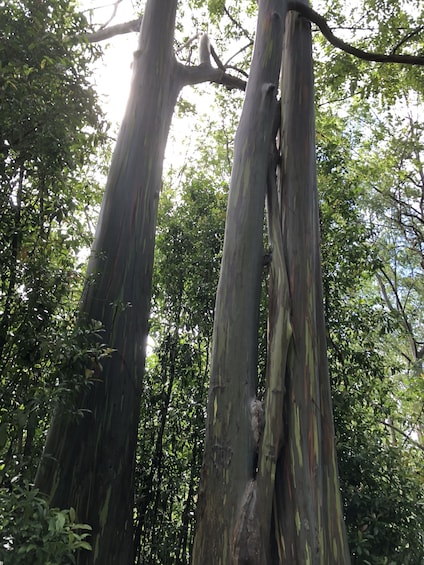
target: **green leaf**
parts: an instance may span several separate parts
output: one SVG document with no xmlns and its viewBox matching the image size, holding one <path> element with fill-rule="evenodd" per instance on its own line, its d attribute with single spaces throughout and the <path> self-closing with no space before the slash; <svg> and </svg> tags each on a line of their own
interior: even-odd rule
<svg viewBox="0 0 424 565">
<path fill-rule="evenodd" d="M 69 510 L 69 518 L 71 523 L 74 523 L 75 521 L 76 516 L 76 512 L 74 508 L 72 506 Z"/>
<path fill-rule="evenodd" d="M 66 520 L 66 515 L 62 512 L 61 512 L 56 515 L 56 528 L 55 526 L 56 531 L 60 531 L 63 530 Z"/>
</svg>

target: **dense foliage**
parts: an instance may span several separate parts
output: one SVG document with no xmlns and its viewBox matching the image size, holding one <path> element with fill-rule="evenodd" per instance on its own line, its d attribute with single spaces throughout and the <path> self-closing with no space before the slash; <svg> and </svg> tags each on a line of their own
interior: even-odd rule
<svg viewBox="0 0 424 565">
<path fill-rule="evenodd" d="M 318 156 L 322 200 L 321 204 L 325 295 L 329 363 L 332 380 L 334 411 L 340 474 L 350 545 L 355 563 L 420 563 L 423 553 L 420 526 L 424 517 L 422 503 L 423 449 L 414 440 L 420 427 L 420 414 L 401 404 L 408 367 L 397 356 L 391 343 L 395 335 L 398 342 L 406 337 L 386 311 L 383 297 L 378 294 L 375 284 L 381 268 L 380 249 L 374 245 L 375 229 L 371 229 L 367 216 L 359 205 L 365 199 L 369 189 L 362 167 L 358 172 L 349 158 L 351 140 L 340 132 L 346 127 L 343 121 L 331 118 L 334 133 L 338 133 L 336 146 L 333 139 L 320 140 Z M 408 396 L 415 390 L 413 395 L 422 408 L 422 397 L 411 382 Z M 357 140 L 352 149 L 357 148 Z"/>
<path fill-rule="evenodd" d="M 90 550 L 91 547 L 87 540 L 89 534 L 90 526 L 76 523 L 75 509 L 63 510 L 49 507 L 48 501 L 33 487 L 26 485 L 22 487 L 16 486 L 12 489 L 0 488 L 0 532 L 2 543 L 0 550 L 0 558 L 4 565 L 25 565 L 29 563 L 36 565 L 66 565 L 70 563 L 75 563 L 74 554 L 76 550 Z"/>
<path fill-rule="evenodd" d="M 157 239 L 154 292 L 151 325 L 152 353 L 149 357 L 144 383 L 140 428 L 139 455 L 137 461 L 138 482 L 137 523 L 139 535 L 137 563 L 163 563 L 168 561 L 186 563 L 193 536 L 195 497 L 202 455 L 208 371 L 208 362 L 213 320 L 213 302 L 219 269 L 226 205 L 225 186 L 204 174 L 191 170 L 188 178 L 179 189 L 177 201 L 168 190 L 163 196 Z"/>
<path fill-rule="evenodd" d="M 1 548 L 3 562 L 62 563 L 65 555 L 70 555 L 83 539 L 77 531 L 70 511 L 49 510 L 46 502 L 25 486 L 23 481 L 33 481 L 45 438 L 46 426 L 55 407 L 67 407 L 72 414 L 72 398 L 88 379 L 84 369 L 89 355 L 99 353 L 92 343 L 92 335 L 98 328 L 90 323 L 76 325 L 77 308 L 81 286 L 84 249 L 91 244 L 90 220 L 101 198 L 94 175 L 98 164 L 97 150 L 105 140 L 105 128 L 94 90 L 89 84 L 90 64 L 97 53 L 76 38 L 86 27 L 85 20 L 69 2 L 37 1 L 0 3 L 0 6 L 0 260 L 0 468 L 2 540 L 14 539 L 7 547 L 20 547 L 19 553 L 10 560 Z"/>
</svg>

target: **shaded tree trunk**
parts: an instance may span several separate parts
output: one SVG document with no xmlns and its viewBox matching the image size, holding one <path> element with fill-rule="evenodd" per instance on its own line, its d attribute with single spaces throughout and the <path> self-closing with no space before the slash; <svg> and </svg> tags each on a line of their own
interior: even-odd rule
<svg viewBox="0 0 424 565">
<path fill-rule="evenodd" d="M 78 564 L 125 565 L 133 562 L 133 484 L 134 460 L 140 404 L 140 390 L 145 358 L 145 349 L 150 301 L 155 231 L 165 145 L 175 104 L 182 84 L 175 78 L 177 68 L 172 48 L 177 1 L 172 0 L 156 0 L 146 3 L 138 49 L 135 53 L 132 90 L 112 161 L 88 271 L 88 279 L 82 299 L 81 311 L 90 319 L 99 320 L 106 329 L 101 339 L 116 351 L 98 372 L 92 387 L 84 394 L 79 406 L 84 415 L 75 421 L 56 413 L 53 419 L 36 479 L 36 485 L 50 496 L 52 506 L 76 508 L 78 520 L 91 524 L 93 551 L 79 553 Z"/>
<path fill-rule="evenodd" d="M 271 414 L 270 427 L 282 426 L 282 439 L 276 465 L 272 522 L 274 538 L 271 547 L 271 563 L 289 563 L 344 564 L 350 562 L 345 532 L 336 461 L 333 422 L 327 362 L 321 281 L 318 202 L 316 184 L 316 171 L 311 33 L 309 21 L 292 12 L 287 16 L 281 78 L 281 125 L 282 171 L 279 186 L 281 232 L 288 278 L 282 277 L 289 284 L 288 293 L 290 300 L 290 339 L 284 375 L 274 361 L 270 352 L 268 380 L 273 383 L 275 370 L 284 381 L 283 419 L 275 420 Z M 271 293 L 270 333 L 288 334 L 278 328 L 278 314 L 271 310 L 278 300 L 274 293 L 279 291 L 278 284 L 274 284 Z M 265 432 L 261 463 L 266 457 L 267 434 Z M 267 400 L 275 393 L 269 386 Z M 270 203 L 272 208 L 276 203 L 276 199 Z"/>
<path fill-rule="evenodd" d="M 255 515 L 255 447 L 251 429 L 251 404 L 256 395 L 257 379 L 257 353 L 259 306 L 263 260 L 263 215 L 271 142 L 276 133 L 273 129 L 278 106 L 276 98 L 281 57 L 281 49 L 287 2 L 279 0 L 262 0 L 259 4 L 257 35 L 247 89 L 240 122 L 235 139 L 234 160 L 229 197 L 221 271 L 216 301 L 204 462 L 199 493 L 196 533 L 192 558 L 195 565 L 242 563 L 265 563 Z"/>
<path fill-rule="evenodd" d="M 97 371 L 91 388 L 82 395 L 77 406 L 83 416 L 75 421 L 58 412 L 54 415 L 36 478 L 37 487 L 50 496 L 51 504 L 64 508 L 71 506 L 76 509 L 78 521 L 92 525 L 93 553 L 79 552 L 78 565 L 133 564 L 134 461 L 139 417 L 141 382 L 144 366 L 150 302 L 155 234 L 165 146 L 177 98 L 183 86 L 209 81 L 224 85 L 228 88 L 245 89 L 244 81 L 212 66 L 210 61 L 196 66 L 186 66 L 176 61 L 173 46 L 177 0 L 147 0 L 142 22 L 138 49 L 134 55 L 132 89 L 110 168 L 94 244 L 88 267 L 87 281 L 81 302 L 82 317 L 102 322 L 104 329 L 101 340 L 115 351 Z"/>
<path fill-rule="evenodd" d="M 336 464 L 321 288 L 318 204 L 316 184 L 311 38 L 309 22 L 293 13 L 288 16 L 285 29 L 281 83 L 280 146 L 275 147 L 272 112 L 261 113 L 276 71 L 273 66 L 282 50 L 283 21 L 276 21 L 285 16 L 285 4 L 264 1 L 260 3 L 255 52 L 239 129 L 237 133 L 222 264 L 216 306 L 205 454 L 199 495 L 198 522 L 193 555 L 193 565 L 223 563 L 260 565 L 281 563 L 348 564 L 350 560 L 345 532 Z M 272 250 L 267 381 L 263 436 L 255 431 L 260 406 L 255 399 L 257 364 L 257 324 L 262 256 L 262 216 L 265 191 L 268 197 L 268 219 Z M 263 75 L 257 71 L 266 48 L 267 57 Z M 255 443 L 260 436 L 259 459 L 256 467 Z M 281 170 L 276 183 L 276 165 L 279 155 Z"/>
</svg>

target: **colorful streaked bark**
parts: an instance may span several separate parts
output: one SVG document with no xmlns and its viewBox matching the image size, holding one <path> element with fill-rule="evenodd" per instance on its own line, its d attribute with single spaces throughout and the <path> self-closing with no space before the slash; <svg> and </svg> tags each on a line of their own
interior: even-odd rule
<svg viewBox="0 0 424 565">
<path fill-rule="evenodd" d="M 193 564 L 346 564 L 350 562 L 339 489 L 326 352 L 321 280 L 318 203 L 316 180 L 313 80 L 310 23 L 295 13 L 288 14 L 284 32 L 284 19 L 272 34 L 270 22 L 285 15 L 286 6 L 264 1 L 260 3 L 255 51 L 242 116 L 237 134 L 221 272 L 216 305 L 205 456 L 199 499 L 198 523 L 193 555 Z M 256 468 L 255 440 L 252 433 L 249 407 L 256 396 L 257 378 L 257 322 L 262 262 L 262 227 L 263 205 L 266 192 L 272 254 L 269 299 L 268 360 L 264 416 L 265 424 Z M 278 60 L 284 40 L 280 82 L 281 96 L 281 113 L 277 119 L 281 131 L 276 144 L 274 118 L 271 110 L 264 116 L 262 109 L 275 79 L 275 66 L 265 66 Z M 267 69 L 267 76 L 257 72 L 258 68 Z"/>
<path fill-rule="evenodd" d="M 133 564 L 133 471 L 140 405 L 140 391 L 144 365 L 150 301 L 157 209 L 162 180 L 163 157 L 169 128 L 177 97 L 182 85 L 176 78 L 177 67 L 173 52 L 174 27 L 177 1 L 156 0 L 146 5 L 138 48 L 134 55 L 132 90 L 112 160 L 93 248 L 89 263 L 87 281 L 81 303 L 82 315 L 100 321 L 104 328 L 101 339 L 115 350 L 110 359 L 102 361 L 103 368 L 97 371 L 92 385 L 80 400 L 78 407 L 82 416 L 72 420 L 58 412 L 53 418 L 36 480 L 37 487 L 49 494 L 52 506 L 75 507 L 79 521 L 92 525 L 92 552 L 80 552 L 77 564 Z"/>
</svg>

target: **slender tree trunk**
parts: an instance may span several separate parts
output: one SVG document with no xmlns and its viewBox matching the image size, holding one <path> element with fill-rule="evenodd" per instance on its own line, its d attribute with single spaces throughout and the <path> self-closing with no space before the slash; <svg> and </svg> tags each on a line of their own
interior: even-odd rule
<svg viewBox="0 0 424 565">
<path fill-rule="evenodd" d="M 177 0 L 149 0 L 146 5 L 138 49 L 135 53 L 132 90 L 112 161 L 93 249 L 88 268 L 88 276 L 81 307 L 83 314 L 102 323 L 105 329 L 101 339 L 116 351 L 97 373 L 97 379 L 81 401 L 82 417 L 72 422 L 56 412 L 52 422 L 36 481 L 37 487 L 50 495 L 52 505 L 76 508 L 78 519 L 93 526 L 92 552 L 81 552 L 78 557 L 78 565 L 130 565 L 133 561 L 133 502 L 134 460 L 140 404 L 140 390 L 144 364 L 150 300 L 156 218 L 165 146 L 172 115 L 181 84 L 175 77 L 177 67 L 172 48 Z"/>
<path fill-rule="evenodd" d="M 187 552 L 190 542 L 190 528 L 191 522 L 190 515 L 193 504 L 193 500 L 196 493 L 196 482 L 198 467 L 198 451 L 197 438 L 193 436 L 193 447 L 190 470 L 190 476 L 187 496 L 184 504 L 184 508 L 182 514 L 181 525 L 176 554 L 177 556 L 176 561 L 176 565 L 186 565 L 188 561 L 187 558 Z"/>
<path fill-rule="evenodd" d="M 216 301 L 205 451 L 198 503 L 197 526 L 192 558 L 194 565 L 252 563 L 263 564 L 263 554 L 255 520 L 255 447 L 251 427 L 251 403 L 255 400 L 257 381 L 257 355 L 259 304 L 263 261 L 263 216 L 269 157 L 277 106 L 276 100 L 286 3 L 280 0 L 262 0 L 259 4 L 257 34 L 249 79 L 240 122 L 235 140 L 234 159 L 229 198 L 221 272 Z"/>
<path fill-rule="evenodd" d="M 339 487 L 334 441 L 334 434 L 326 350 L 321 281 L 318 202 L 316 186 L 316 171 L 311 33 L 309 21 L 292 12 L 287 16 L 281 78 L 282 113 L 281 123 L 282 170 L 280 188 L 282 239 L 288 278 L 284 276 L 284 285 L 288 282 L 288 294 L 290 298 L 290 324 L 278 329 L 278 322 L 283 317 L 271 309 L 280 300 L 273 292 L 281 292 L 278 284 L 274 284 L 271 293 L 270 334 L 283 336 L 282 349 L 287 350 L 285 372 L 275 363 L 270 352 L 268 379 L 271 383 L 283 378 L 285 384 L 276 391 L 268 384 L 267 411 L 270 429 L 282 426 L 276 468 L 272 522 L 271 563 L 336 565 L 348 564 L 350 560 L 346 538 Z M 284 396 L 282 418 L 274 419 L 274 414 L 268 414 L 269 398 L 277 393 Z M 263 445 L 261 464 L 266 467 L 267 428 Z M 270 203 L 271 211 L 277 203 L 275 198 Z M 291 333 L 290 343 L 284 340 Z"/>
</svg>

